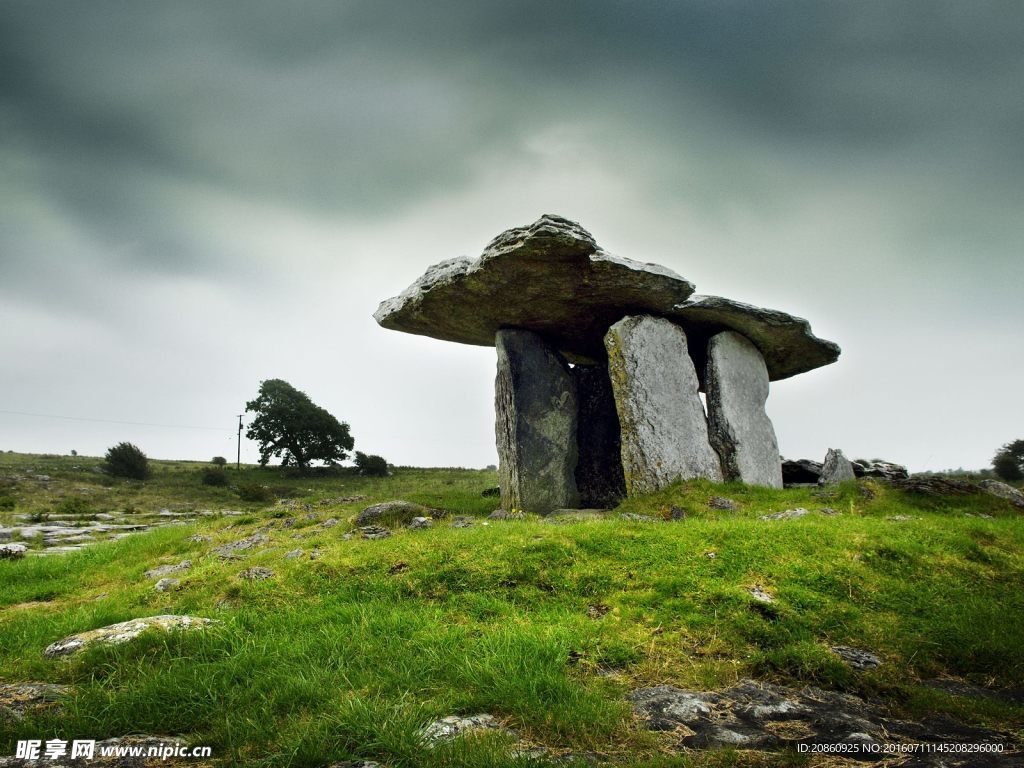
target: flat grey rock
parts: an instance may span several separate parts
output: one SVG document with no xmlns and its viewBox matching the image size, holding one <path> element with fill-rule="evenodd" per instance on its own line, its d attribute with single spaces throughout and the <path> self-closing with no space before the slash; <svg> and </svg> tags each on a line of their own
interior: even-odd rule
<svg viewBox="0 0 1024 768">
<path fill-rule="evenodd" d="M 719 483 L 723 478 L 719 458 L 710 445 L 706 417 L 698 392 L 698 378 L 688 351 L 687 338 L 682 329 L 665 319 L 642 315 L 626 317 L 612 325 L 605 337 L 610 377 L 620 424 L 621 453 L 625 484 L 629 496 L 653 492 L 681 479 L 706 478 Z"/>
<path fill-rule="evenodd" d="M 984 493 L 1005 499 L 1018 508 L 1024 509 L 1024 493 L 1017 489 L 1005 483 L 996 480 L 986 479 L 979 482 L 979 487 Z"/>
<path fill-rule="evenodd" d="M 26 545 L 18 543 L 8 543 L 0 545 L 0 559 L 16 559 L 24 557 L 25 554 L 28 549 Z"/>
<path fill-rule="evenodd" d="M 373 317 L 382 327 L 461 343 L 492 346 L 498 329 L 515 327 L 537 332 L 574 362 L 600 362 L 605 357 L 601 342 L 608 327 L 627 313 L 667 314 L 693 294 L 693 285 L 667 268 L 612 256 L 598 247 L 593 237 L 577 223 L 547 214 L 529 226 L 506 230 L 487 245 L 479 259 L 457 258 L 433 266 L 400 295 L 382 302 Z"/>
<path fill-rule="evenodd" d="M 259 566 L 255 566 L 244 570 L 238 574 L 239 578 L 249 581 L 255 581 L 266 580 L 274 577 L 274 572 L 268 568 Z"/>
<path fill-rule="evenodd" d="M 163 593 L 171 591 L 180 585 L 180 580 L 175 578 L 165 577 L 166 578 L 161 578 L 155 583 L 154 587 L 155 591 Z"/>
<path fill-rule="evenodd" d="M 192 566 L 192 561 L 187 559 L 177 564 L 171 565 L 171 564 L 159 566 L 145 571 L 144 576 L 148 578 L 161 578 L 173 573 L 183 572 L 189 570 Z"/>
<path fill-rule="evenodd" d="M 731 499 L 719 496 L 713 496 L 708 502 L 708 507 L 719 510 L 728 511 L 736 511 L 739 509 L 739 505 Z"/>
<path fill-rule="evenodd" d="M 166 631 L 189 630 L 203 628 L 218 622 L 210 619 L 185 615 L 160 615 L 126 621 L 69 636 L 48 646 L 42 653 L 47 658 L 55 658 L 73 653 L 93 644 L 120 644 L 134 639 L 149 629 L 160 629 Z"/>
<path fill-rule="evenodd" d="M 370 525 L 408 525 L 414 518 L 421 517 L 437 519 L 446 515 L 443 511 L 415 503 L 403 500 L 393 500 L 372 505 L 365 508 L 358 514 L 355 520 L 355 525 L 359 527 Z"/>
<path fill-rule="evenodd" d="M 27 713 L 42 710 L 53 712 L 59 711 L 61 701 L 70 695 L 72 689 L 67 685 L 33 682 L 24 682 L 9 684 L 0 684 L 0 722 L 6 717 L 15 720 L 21 720 Z"/>
<path fill-rule="evenodd" d="M 868 670 L 876 668 L 881 664 L 881 660 L 877 655 L 865 650 L 843 645 L 831 646 L 830 650 L 838 656 L 851 667 L 857 670 Z"/>
<path fill-rule="evenodd" d="M 727 331 L 712 336 L 708 343 L 706 381 L 709 439 L 721 459 L 725 480 L 775 488 L 783 488 L 782 467 L 775 430 L 765 411 L 765 405 L 769 392 L 769 377 L 763 356 L 753 343 L 737 332 Z"/>
<path fill-rule="evenodd" d="M 843 454 L 841 450 L 829 448 L 827 452 L 818 483 L 822 485 L 836 485 L 842 482 L 856 479 L 852 464 Z"/>
<path fill-rule="evenodd" d="M 842 351 L 836 343 L 815 337 L 807 320 L 775 310 L 766 309 L 717 296 L 692 296 L 665 315 L 685 328 L 691 343 L 692 352 L 698 368 L 702 370 L 707 341 L 717 333 L 728 330 L 735 331 L 751 341 L 763 355 L 771 382 L 783 379 L 835 362 Z"/>
<path fill-rule="evenodd" d="M 366 540 L 377 540 L 390 537 L 392 534 L 390 530 L 381 526 L 370 525 L 361 527 L 358 530 L 362 538 Z"/>
<path fill-rule="evenodd" d="M 416 516 L 409 522 L 407 527 L 411 529 L 424 529 L 432 527 L 433 521 L 430 517 Z"/>
<path fill-rule="evenodd" d="M 504 728 L 497 719 L 488 713 L 464 716 L 458 715 L 448 716 L 435 721 L 424 727 L 420 732 L 421 739 L 427 747 L 432 748 L 444 743 L 450 742 L 460 737 L 471 733 L 485 731 L 503 731 L 510 734 L 515 733 Z"/>
<path fill-rule="evenodd" d="M 897 463 L 880 460 L 865 461 L 860 460 L 851 462 L 856 478 L 867 477 L 892 481 L 905 479 L 909 477 L 909 473 L 906 467 Z"/>
<path fill-rule="evenodd" d="M 575 477 L 577 461 L 577 408 L 575 383 L 565 360 L 535 333 L 524 330 L 499 330 L 496 335 L 497 369 L 495 384 L 495 431 L 499 462 L 499 481 L 502 509 L 523 510 L 544 514 L 556 508 L 578 506 L 579 500 Z"/>
<path fill-rule="evenodd" d="M 802 518 L 810 513 L 804 508 L 795 508 L 776 513 L 768 514 L 759 516 L 758 520 L 765 521 L 790 520 Z"/>
<path fill-rule="evenodd" d="M 211 550 L 211 554 L 215 554 L 224 559 L 232 559 L 237 556 L 238 552 L 250 550 L 261 546 L 268 543 L 270 539 L 268 535 L 257 532 L 245 538 L 216 547 Z"/>
</svg>

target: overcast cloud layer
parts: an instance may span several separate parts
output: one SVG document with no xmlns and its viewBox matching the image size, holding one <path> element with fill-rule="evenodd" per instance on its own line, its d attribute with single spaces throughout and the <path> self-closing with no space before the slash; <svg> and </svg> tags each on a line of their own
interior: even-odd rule
<svg viewBox="0 0 1024 768">
<path fill-rule="evenodd" d="M 856 456 L 884 456 L 920 469 L 986 465 L 998 444 L 1023 436 L 1021 329 L 1024 325 L 1024 6 L 1016 2 L 519 2 L 3 2 L 0 15 L 0 450 L 97 454 L 116 441 L 130 440 L 160 459 L 234 456 L 235 420 L 264 378 L 284 378 L 351 425 L 358 448 L 401 464 L 482 466 L 494 461 L 492 400 L 494 352 L 380 330 L 370 317 L 379 301 L 402 290 L 430 264 L 456 255 L 477 255 L 492 235 L 552 212 L 580 221 L 614 254 L 667 265 L 695 283 L 699 290 L 801 314 L 845 351 L 837 364 L 775 385 L 768 405 L 785 455 L 820 458 L 830 445 Z M 174 426 L 144 426 L 20 415 L 37 414 Z M 255 460 L 255 446 L 243 442 L 243 459 Z"/>
</svg>

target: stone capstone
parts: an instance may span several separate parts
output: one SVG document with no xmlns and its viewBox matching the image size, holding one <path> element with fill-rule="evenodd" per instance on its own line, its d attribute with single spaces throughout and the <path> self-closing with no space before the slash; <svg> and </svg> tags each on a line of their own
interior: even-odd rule
<svg viewBox="0 0 1024 768">
<path fill-rule="evenodd" d="M 666 320 L 649 316 L 628 316 L 611 326 L 605 338 L 610 378 L 620 425 L 621 454 L 626 490 L 631 495 L 654 492 L 680 479 L 706 478 L 719 483 L 723 479 L 719 458 L 710 445 L 707 422 L 698 391 L 698 380 L 687 346 L 687 337 L 681 328 Z"/>
<path fill-rule="evenodd" d="M 855 479 L 855 474 L 851 462 L 843 454 L 841 450 L 829 448 L 827 452 L 818 483 L 822 485 L 836 485 L 842 482 Z"/>
<path fill-rule="evenodd" d="M 778 488 L 783 488 L 782 468 L 774 428 L 764 409 L 770 388 L 768 374 L 762 354 L 749 340 L 735 332 L 727 331 L 713 335 L 708 343 L 706 381 L 709 439 L 721 459 L 723 474 L 727 481 L 741 481 L 747 484 Z"/>
<path fill-rule="evenodd" d="M 603 359 L 602 339 L 608 327 L 629 312 L 667 313 L 693 294 L 693 285 L 667 268 L 616 257 L 599 248 L 591 234 L 573 221 L 547 214 L 529 226 L 510 229 L 497 236 L 476 260 L 464 257 L 443 262 L 432 267 L 400 295 L 382 302 L 373 317 L 382 327 L 450 341 L 491 347 L 500 328 L 520 328 L 544 335 L 554 348 L 564 353 L 574 362 L 594 363 Z"/>
<path fill-rule="evenodd" d="M 210 619 L 185 615 L 159 615 L 157 616 L 135 619 L 72 635 L 50 645 L 42 652 L 45 658 L 55 658 L 73 653 L 91 645 L 102 644 L 119 644 L 133 640 L 147 630 L 158 629 L 166 631 L 189 630 L 203 628 L 219 622 Z"/>
<path fill-rule="evenodd" d="M 495 430 L 499 459 L 499 479 L 502 509 L 520 509 L 543 514 L 560 507 L 576 507 L 580 501 L 575 478 L 577 460 L 577 409 L 575 381 L 564 359 L 537 334 L 523 330 L 499 330 L 495 337 L 498 363 L 495 387 Z"/>
<path fill-rule="evenodd" d="M 620 429 L 611 382 L 606 365 L 577 365 L 571 370 L 576 386 L 578 408 L 577 435 L 578 458 L 575 474 L 581 507 L 615 507 L 626 495 L 625 483 L 621 461 Z"/>
<path fill-rule="evenodd" d="M 818 338 L 813 334 L 807 321 L 780 311 L 762 308 L 725 298 L 712 296 L 691 296 L 687 301 L 676 306 L 666 316 L 683 327 L 691 341 L 691 350 L 699 371 L 704 369 L 706 344 L 711 337 L 722 331 L 735 331 L 753 343 L 763 355 L 770 381 L 781 380 L 834 362 L 839 358 L 840 348 L 835 343 Z"/>
</svg>

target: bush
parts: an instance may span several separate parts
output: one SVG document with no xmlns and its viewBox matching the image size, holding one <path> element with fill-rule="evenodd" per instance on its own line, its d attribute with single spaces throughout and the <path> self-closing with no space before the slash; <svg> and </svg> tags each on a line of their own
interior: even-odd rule
<svg viewBox="0 0 1024 768">
<path fill-rule="evenodd" d="M 361 452 L 357 451 L 355 455 L 355 465 L 360 475 L 369 476 L 386 476 L 389 474 L 387 461 L 383 457 L 376 455 L 368 455 Z"/>
<path fill-rule="evenodd" d="M 144 480 L 149 476 L 148 458 L 137 446 L 127 442 L 123 442 L 107 450 L 105 457 L 107 471 L 113 476 Z"/>
<path fill-rule="evenodd" d="M 0 510 L 7 511 L 13 510 L 16 506 L 16 502 L 15 498 L 8 496 L 2 496 L 0 499 Z"/>
<path fill-rule="evenodd" d="M 240 484 L 237 491 L 239 496 L 242 501 L 253 502 L 271 502 L 275 500 L 275 494 L 269 487 L 255 483 L 249 484 Z"/>
<path fill-rule="evenodd" d="M 221 466 L 215 467 L 207 467 L 202 470 L 202 484 L 208 486 L 216 486 L 220 487 L 228 485 L 228 478 L 226 473 Z"/>
<path fill-rule="evenodd" d="M 214 456 L 211 461 L 212 464 L 223 467 L 227 464 L 226 458 L 221 456 Z"/>
<path fill-rule="evenodd" d="M 69 496 L 57 503 L 55 509 L 59 514 L 82 516 L 94 514 L 95 511 L 88 500 L 80 496 Z"/>
</svg>

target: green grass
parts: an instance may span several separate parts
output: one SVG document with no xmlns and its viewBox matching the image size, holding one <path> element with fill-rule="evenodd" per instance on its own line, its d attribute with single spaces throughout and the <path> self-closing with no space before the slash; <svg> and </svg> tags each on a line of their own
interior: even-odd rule
<svg viewBox="0 0 1024 768">
<path fill-rule="evenodd" d="M 922 680 L 947 675 L 986 685 L 1024 686 L 1024 519 L 1002 500 L 976 495 L 932 501 L 871 484 L 872 500 L 851 483 L 825 498 L 807 489 L 780 491 L 692 482 L 625 503 L 605 519 L 554 524 L 537 518 L 462 529 L 399 530 L 385 541 L 343 540 L 354 514 L 373 501 L 402 498 L 481 518 L 496 506 L 479 492 L 497 483 L 493 472 L 404 469 L 392 477 L 372 479 L 346 475 L 304 478 L 248 467 L 240 474 L 294 499 L 299 509 L 241 503 L 232 490 L 201 485 L 200 464 L 155 463 L 153 479 L 143 484 L 110 480 L 72 467 L 91 460 L 2 455 L 0 478 L 32 468 L 54 478 L 46 487 L 26 479 L 5 490 L 17 513 L 51 509 L 87 486 L 90 508 L 247 510 L 247 516 L 215 516 L 58 556 L 0 563 L 0 679 L 70 683 L 76 691 L 60 717 L 40 713 L 19 723 L 0 723 L 0 754 L 11 754 L 18 738 L 101 738 L 139 731 L 183 735 L 196 744 L 210 745 L 223 764 L 317 767 L 343 758 L 374 758 L 390 766 L 514 766 L 528 763 L 508 757 L 509 738 L 497 735 L 431 751 L 419 745 L 417 729 L 444 714 L 490 712 L 531 742 L 559 749 L 610 753 L 616 765 L 753 765 L 762 758 L 725 751 L 667 758 L 663 739 L 637 727 L 623 698 L 634 687 L 663 683 L 706 690 L 750 677 L 797 685 L 810 683 L 884 700 L 906 717 L 940 713 L 1021 733 L 1024 710 L 1009 704 L 944 695 L 917 685 Z M 220 619 L 222 624 L 201 632 L 150 636 L 120 647 L 99 648 L 57 662 L 42 659 L 42 648 L 67 634 L 157 613 L 187 613 Z M 270 544 L 238 562 L 225 562 L 204 553 L 269 525 Z M 189 557 L 196 563 L 175 592 L 157 594 L 143 570 Z M 854 673 L 827 650 L 836 643 L 871 649 L 886 661 L 872 672 Z M 620 520 L 618 511 L 665 517 L 674 505 L 687 510 L 683 522 L 648 523 Z M 760 521 L 757 516 L 802 505 L 813 513 L 798 520 Z M 242 582 L 237 572 L 254 565 L 270 567 L 277 577 L 265 582 Z M 711 495 L 726 495 L 741 505 L 735 513 L 707 507 Z M 746 591 L 757 584 L 777 598 L 766 610 Z M 285 551 L 320 548 L 319 559 L 284 560 Z M 304 518 L 307 503 L 319 520 L 334 516 L 344 523 L 329 529 Z M 320 505 L 321 500 L 365 494 L 367 500 Z M 213 537 L 213 544 L 187 541 L 196 531 Z M 842 513 L 832 518 L 817 513 L 825 505 Z M 792 754 L 771 758 L 803 764 Z"/>
</svg>

